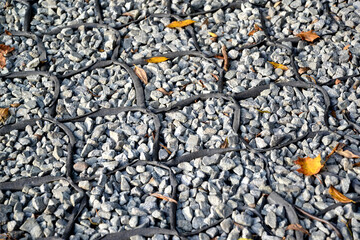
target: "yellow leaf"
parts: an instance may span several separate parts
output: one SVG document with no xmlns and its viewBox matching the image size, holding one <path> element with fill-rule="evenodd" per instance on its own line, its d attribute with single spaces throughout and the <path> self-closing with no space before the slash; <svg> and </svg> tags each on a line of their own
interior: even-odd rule
<svg viewBox="0 0 360 240">
<path fill-rule="evenodd" d="M 307 32 L 302 32 L 298 34 L 296 34 L 296 36 L 301 38 L 301 39 L 309 42 L 313 42 L 316 39 L 321 37 L 319 36 L 315 33 L 314 34 L 313 30 L 311 30 Z"/>
<path fill-rule="evenodd" d="M 281 4 L 281 1 L 279 1 L 275 3 L 273 7 L 275 8 Z"/>
<path fill-rule="evenodd" d="M 145 62 L 152 63 L 158 63 L 163 62 L 169 59 L 170 58 L 164 57 L 153 57 L 145 60 L 147 61 Z"/>
<path fill-rule="evenodd" d="M 244 238 L 240 238 L 237 240 L 252 240 L 254 239 Z"/>
<path fill-rule="evenodd" d="M 148 84 L 148 80 L 147 75 L 144 69 L 141 68 L 136 66 L 135 64 L 135 68 L 134 70 L 135 74 L 139 77 L 139 79 L 143 81 L 145 85 Z"/>
<path fill-rule="evenodd" d="M 289 68 L 284 65 L 274 62 L 268 61 L 269 63 L 273 65 L 274 68 L 279 68 L 285 71 L 285 70 L 289 70 L 287 69 Z"/>
<path fill-rule="evenodd" d="M 320 154 L 315 158 L 309 158 L 311 157 L 301 158 L 299 157 L 294 163 L 299 165 L 302 167 L 299 169 L 297 169 L 298 172 L 308 176 L 314 175 L 318 173 L 324 165 L 324 164 L 321 163 L 321 154 Z"/>
<path fill-rule="evenodd" d="M 181 21 L 174 21 L 167 25 L 166 27 L 170 28 L 185 27 L 192 24 L 196 22 L 196 21 L 189 19 Z"/>
<path fill-rule="evenodd" d="M 256 108 L 254 109 L 261 113 L 267 113 L 271 114 L 271 112 L 266 110 L 261 110 Z"/>
<path fill-rule="evenodd" d="M 329 189 L 329 192 L 333 199 L 342 203 L 356 203 L 356 202 L 348 198 L 341 193 L 337 190 L 331 185 Z"/>
<path fill-rule="evenodd" d="M 0 108 L 0 122 L 4 123 L 7 118 L 8 118 L 9 114 L 9 108 Z"/>
<path fill-rule="evenodd" d="M 210 36 L 215 38 L 218 37 L 215 33 L 211 32 L 208 32 Z"/>
<path fill-rule="evenodd" d="M 158 193 L 151 193 L 150 195 L 155 197 L 158 198 L 159 198 L 166 201 L 172 202 L 177 204 L 177 201 L 169 197 L 162 195 Z"/>
</svg>

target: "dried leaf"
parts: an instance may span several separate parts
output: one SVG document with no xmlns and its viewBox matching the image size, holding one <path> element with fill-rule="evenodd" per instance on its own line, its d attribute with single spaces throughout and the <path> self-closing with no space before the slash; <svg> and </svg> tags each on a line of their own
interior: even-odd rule
<svg viewBox="0 0 360 240">
<path fill-rule="evenodd" d="M 167 91 L 163 88 L 158 88 L 157 91 L 159 91 L 165 95 L 171 96 L 170 95 L 174 92 L 172 91 L 169 92 Z"/>
<path fill-rule="evenodd" d="M 6 60 L 5 56 L 9 53 L 13 51 L 16 48 L 12 47 L 2 44 L 0 44 L 0 68 L 4 68 L 6 65 Z"/>
<path fill-rule="evenodd" d="M 271 112 L 270 111 L 262 110 L 256 108 L 254 109 L 261 113 L 267 113 L 271 114 Z"/>
<path fill-rule="evenodd" d="M 189 19 L 181 21 L 174 21 L 167 25 L 166 27 L 170 28 L 185 27 L 192 24 L 196 22 L 196 21 Z"/>
<path fill-rule="evenodd" d="M 220 78 L 216 75 L 212 73 L 210 73 L 216 80 L 217 82 L 219 79 Z"/>
<path fill-rule="evenodd" d="M 207 88 L 206 87 L 203 81 L 201 80 L 199 80 L 198 82 L 203 88 Z"/>
<path fill-rule="evenodd" d="M 224 141 L 220 146 L 220 148 L 227 148 L 229 144 L 228 142 L 228 138 L 226 137 Z"/>
<path fill-rule="evenodd" d="M 360 162 L 353 164 L 353 167 L 359 167 L 360 166 Z"/>
<path fill-rule="evenodd" d="M 325 163 L 330 157 L 330 156 L 334 154 L 337 150 L 340 144 L 339 142 L 332 150 L 331 153 L 328 154 L 325 158 Z"/>
<path fill-rule="evenodd" d="M 350 44 L 346 45 L 343 49 L 343 50 L 347 50 L 351 45 L 352 44 Z"/>
<path fill-rule="evenodd" d="M 5 34 L 11 36 L 12 36 L 12 33 L 7 30 L 5 30 Z"/>
<path fill-rule="evenodd" d="M 352 59 L 352 54 L 349 49 L 348 52 L 349 57 L 348 61 L 351 61 Z"/>
<path fill-rule="evenodd" d="M 310 233 L 299 224 L 291 224 L 287 226 L 286 230 L 294 230 L 299 231 L 305 234 L 310 235 Z"/>
<path fill-rule="evenodd" d="M 273 7 L 275 8 L 281 4 L 281 1 L 279 1 L 275 3 Z"/>
<path fill-rule="evenodd" d="M 145 70 L 139 67 L 138 68 L 135 64 L 135 68 L 134 71 L 135 73 L 139 78 L 145 85 L 148 84 L 148 78 L 146 73 Z"/>
<path fill-rule="evenodd" d="M 300 75 L 308 71 L 309 70 L 311 69 L 308 67 L 302 67 L 298 69 L 298 72 Z"/>
<path fill-rule="evenodd" d="M 167 147 L 160 143 L 159 145 L 165 149 L 170 156 L 172 153 Z"/>
<path fill-rule="evenodd" d="M 162 195 L 158 193 L 151 193 L 150 195 L 166 201 L 172 202 L 177 204 L 177 201 L 169 197 Z"/>
<path fill-rule="evenodd" d="M 211 37 L 217 38 L 218 37 L 215 33 L 211 32 L 208 32 Z"/>
<path fill-rule="evenodd" d="M 285 71 L 285 70 L 289 70 L 287 69 L 289 68 L 284 65 L 274 62 L 268 61 L 269 63 L 273 65 L 274 68 L 279 68 Z"/>
<path fill-rule="evenodd" d="M 301 38 L 301 39 L 309 42 L 313 42 L 316 39 L 321 37 L 319 36 L 315 33 L 314 34 L 313 30 L 311 30 L 307 32 L 302 32 L 298 34 L 296 34 L 296 36 Z"/>
<path fill-rule="evenodd" d="M 237 240 L 252 240 L 254 239 L 244 238 L 240 238 Z"/>
<path fill-rule="evenodd" d="M 9 105 L 11 106 L 9 107 L 15 107 L 16 108 L 22 104 L 18 103 L 14 103 Z"/>
<path fill-rule="evenodd" d="M 310 176 L 318 173 L 324 165 L 324 164 L 321 163 L 321 154 L 320 154 L 315 158 L 309 158 L 311 157 L 301 158 L 299 157 L 294 163 L 299 165 L 302 167 L 299 169 L 297 169 L 298 172 L 308 176 Z"/>
<path fill-rule="evenodd" d="M 263 31 L 262 30 L 257 24 L 254 24 L 254 29 L 250 32 L 249 32 L 248 36 L 251 36 L 255 33 L 259 31 Z"/>
<path fill-rule="evenodd" d="M 360 156 L 357 155 L 348 150 L 344 150 L 340 149 L 341 150 L 337 150 L 336 153 L 338 153 L 338 154 L 347 158 L 353 158 L 355 159 L 360 158 Z"/>
<path fill-rule="evenodd" d="M 223 45 L 221 50 L 222 52 L 222 54 L 224 58 L 224 70 L 227 71 L 228 71 L 229 61 L 227 52 L 226 47 L 227 46 Z"/>
<path fill-rule="evenodd" d="M 337 85 L 341 83 L 341 80 L 337 79 L 335 81 L 335 85 Z"/>
<path fill-rule="evenodd" d="M 138 16 L 139 15 L 139 11 L 137 10 L 131 10 L 133 11 L 126 12 L 121 15 L 126 16 L 128 16 L 135 20 Z"/>
<path fill-rule="evenodd" d="M 310 80 L 311 80 L 316 84 L 317 83 L 315 78 L 313 76 L 307 75 L 305 76 Z"/>
<path fill-rule="evenodd" d="M 0 108 L 0 122 L 4 123 L 8 117 L 9 115 L 9 108 Z"/>
<path fill-rule="evenodd" d="M 331 185 L 329 189 L 329 194 L 331 195 L 333 199 L 342 203 L 356 203 L 356 202 L 348 198 L 341 193 L 337 190 Z"/>
<path fill-rule="evenodd" d="M 158 63 L 163 62 L 169 59 L 170 58 L 164 57 L 153 57 L 145 60 L 147 61 L 145 62 L 152 63 Z"/>
</svg>

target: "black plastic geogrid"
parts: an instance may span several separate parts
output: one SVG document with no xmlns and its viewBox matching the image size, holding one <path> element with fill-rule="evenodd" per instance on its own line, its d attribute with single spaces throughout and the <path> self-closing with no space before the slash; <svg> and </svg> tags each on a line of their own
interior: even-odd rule
<svg viewBox="0 0 360 240">
<path fill-rule="evenodd" d="M 253 149 L 245 139 L 239 138 L 244 147 L 234 148 L 225 148 L 205 149 L 177 157 L 165 162 L 159 162 L 160 139 L 161 127 L 159 116 L 171 111 L 178 110 L 199 100 L 205 101 L 210 98 L 220 98 L 233 104 L 235 110 L 233 122 L 233 130 L 237 134 L 241 125 L 239 100 L 258 97 L 263 90 L 269 89 L 270 85 L 264 85 L 231 95 L 222 93 L 224 78 L 224 70 L 215 63 L 214 57 L 201 51 L 192 26 L 187 26 L 185 29 L 197 50 L 193 51 L 173 52 L 158 56 L 163 56 L 172 59 L 183 56 L 196 56 L 212 63 L 219 73 L 218 92 L 193 96 L 185 100 L 173 103 L 171 107 L 156 109 L 148 108 L 144 95 L 144 86 L 131 67 L 135 64 L 140 66 L 147 64 L 146 58 L 139 59 L 127 64 L 119 57 L 120 39 L 119 30 L 133 23 L 138 23 L 146 19 L 156 17 L 165 17 L 180 20 L 187 17 L 209 14 L 221 10 L 240 8 L 243 1 L 234 2 L 208 11 L 185 14 L 173 13 L 171 9 L 171 0 L 167 1 L 167 13 L 159 14 L 151 14 L 115 28 L 103 23 L 103 18 L 100 0 L 95 0 L 95 7 L 99 23 L 83 23 L 53 28 L 42 35 L 56 35 L 66 28 L 71 28 L 75 30 L 80 27 L 88 28 L 103 28 L 112 29 L 118 38 L 115 49 L 110 59 L 98 61 L 89 66 L 62 74 L 49 71 L 50 61 L 47 57 L 47 53 L 41 36 L 30 32 L 30 23 L 33 16 L 32 4 L 38 1 L 17 0 L 26 5 L 26 11 L 23 21 L 23 31 L 10 31 L 13 36 L 20 36 L 32 39 L 36 41 L 41 62 L 38 71 L 12 72 L 0 76 L 1 79 L 25 78 L 32 75 L 48 77 L 54 84 L 54 97 L 51 102 L 47 117 L 19 121 L 14 124 L 6 125 L 0 128 L 0 135 L 5 135 L 14 130 L 24 130 L 26 126 L 34 126 L 39 121 L 47 121 L 56 125 L 65 132 L 69 139 L 67 146 L 66 175 L 60 177 L 46 176 L 21 179 L 16 181 L 0 183 L 0 190 L 22 190 L 25 185 L 32 186 L 39 186 L 45 183 L 61 180 L 68 181 L 73 188 L 82 193 L 84 197 L 73 209 L 65 230 L 61 238 L 66 240 L 70 237 L 77 218 L 87 204 L 88 200 L 84 190 L 78 186 L 80 180 L 89 180 L 98 177 L 94 176 L 83 179 L 75 179 L 73 172 L 73 156 L 75 149 L 76 139 L 73 133 L 64 123 L 83 121 L 87 118 L 92 118 L 118 114 L 122 112 L 141 112 L 150 116 L 154 120 L 155 130 L 151 161 L 143 161 L 137 160 L 106 174 L 110 175 L 122 170 L 128 166 L 149 165 L 157 166 L 168 171 L 172 188 L 171 198 L 178 199 L 177 182 L 172 167 L 184 162 L 189 162 L 194 159 L 234 151 L 247 150 L 256 154 L 261 158 L 265 158 L 261 153 L 284 147 L 301 140 L 319 135 L 326 135 L 334 132 L 330 130 L 318 132 L 309 131 L 302 136 L 276 146 L 264 149 Z M 99 68 L 104 68 L 112 65 L 119 65 L 127 71 L 131 79 L 136 92 L 136 106 L 112 108 L 103 108 L 85 115 L 66 119 L 54 118 L 57 114 L 56 109 L 60 93 L 60 89 L 63 79 L 68 78 L 77 74 Z M 298 52 L 296 48 L 283 45 L 282 42 L 291 42 L 295 44 L 302 40 L 297 37 L 277 40 L 275 36 L 270 36 L 265 17 L 260 13 L 261 28 L 265 31 L 266 38 L 264 41 L 234 49 L 238 51 L 263 45 L 274 46 L 285 49 L 291 60 L 291 66 L 295 74 L 296 80 L 277 84 L 280 88 L 286 86 L 304 89 L 313 88 L 319 91 L 323 96 L 325 108 L 324 121 L 325 125 L 329 128 L 328 117 L 330 105 L 329 95 L 321 85 L 307 82 L 300 75 L 294 59 Z M 100 239 L 128 239 L 132 236 L 139 235 L 150 237 L 156 234 L 176 235 L 184 239 L 189 236 L 198 234 L 220 223 L 222 220 L 217 221 L 213 224 L 194 232 L 178 232 L 176 221 L 176 210 L 178 206 L 174 203 L 170 203 L 171 209 L 169 213 L 170 219 L 170 229 L 156 228 L 139 228 L 106 235 Z M 274 192 L 268 196 L 268 200 L 285 206 L 290 223 L 298 223 L 297 210 L 305 216 L 325 223 L 335 230 L 338 237 L 342 238 L 341 232 L 331 223 L 310 214 L 287 202 Z M 325 13 L 342 29 L 346 28 L 342 23 L 335 20 L 329 10 L 328 2 L 322 4 Z M 352 123 L 345 113 L 345 118 L 358 132 L 360 128 L 356 123 Z M 254 208 L 244 207 L 243 211 L 248 210 L 252 211 L 262 219 L 261 215 Z M 337 78 L 344 81 L 349 78 L 360 76 L 360 74 Z M 303 233 L 296 231 L 296 239 L 303 239 Z M 262 221 L 263 228 L 271 235 L 273 234 Z M 253 4 L 261 12 L 264 6 Z M 325 85 L 333 85 L 336 79 L 332 79 Z M 327 209 L 327 211 L 339 205 L 335 204 Z M 55 239 L 55 237 L 49 237 L 46 239 Z M 342 138 L 352 139 L 346 136 Z M 270 174 L 268 168 L 266 173 Z M 337 32 L 326 34 L 331 35 Z"/>
</svg>

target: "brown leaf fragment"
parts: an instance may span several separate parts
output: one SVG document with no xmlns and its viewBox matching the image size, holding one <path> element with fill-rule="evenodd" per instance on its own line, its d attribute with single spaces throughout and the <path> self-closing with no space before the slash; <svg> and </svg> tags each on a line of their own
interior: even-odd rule
<svg viewBox="0 0 360 240">
<path fill-rule="evenodd" d="M 352 44 L 350 44 L 346 45 L 343 49 L 343 50 L 347 50 L 351 45 Z"/>
<path fill-rule="evenodd" d="M 273 65 L 274 68 L 279 68 L 285 71 L 288 70 L 288 66 L 287 68 L 285 65 L 274 62 L 268 61 L 271 65 Z"/>
<path fill-rule="evenodd" d="M 172 153 L 166 146 L 160 143 L 159 145 L 165 149 L 170 156 Z"/>
<path fill-rule="evenodd" d="M 196 22 L 196 21 L 189 19 L 181 21 L 174 21 L 167 25 L 166 27 L 171 28 L 185 27 L 192 24 Z"/>
<path fill-rule="evenodd" d="M 329 194 L 331 195 L 333 199 L 342 203 L 356 203 L 356 202 L 348 198 L 341 193 L 337 190 L 331 185 L 329 189 Z"/>
<path fill-rule="evenodd" d="M 139 14 L 140 13 L 136 10 L 131 10 L 133 11 L 126 12 L 121 15 L 125 16 L 128 16 L 132 18 L 134 21 L 136 19 Z"/>
<path fill-rule="evenodd" d="M 228 142 L 228 138 L 226 137 L 224 141 L 220 146 L 220 148 L 227 148 L 229 144 Z"/>
<path fill-rule="evenodd" d="M 169 92 L 165 90 L 165 89 L 161 87 L 162 88 L 155 89 L 158 91 L 159 91 L 165 95 L 166 95 L 170 96 L 173 92 L 174 91 L 169 91 Z"/>
<path fill-rule="evenodd" d="M 221 50 L 222 52 L 222 54 L 224 58 L 224 70 L 227 71 L 228 71 L 229 61 L 226 47 L 227 46 L 223 45 Z"/>
<path fill-rule="evenodd" d="M 360 156 L 357 155 L 353 153 L 349 150 L 344 150 L 341 148 L 342 149 L 338 149 L 337 148 L 336 153 L 344 157 L 348 158 L 352 158 L 356 159 L 360 158 Z"/>
<path fill-rule="evenodd" d="M 145 70 L 139 67 L 138 68 L 135 64 L 135 68 L 134 71 L 135 73 L 139 78 L 145 85 L 148 84 L 148 78 L 146 73 Z"/>
<path fill-rule="evenodd" d="M 304 75 L 310 80 L 311 80 L 316 84 L 317 84 L 316 79 L 312 76 L 308 75 Z"/>
<path fill-rule="evenodd" d="M 335 85 L 337 85 L 341 83 L 341 80 L 337 79 L 335 81 Z"/>
<path fill-rule="evenodd" d="M 147 61 L 145 62 L 152 63 L 158 63 L 163 62 L 169 59 L 170 58 L 164 57 L 153 57 L 145 60 Z"/>
<path fill-rule="evenodd" d="M 315 33 L 314 34 L 313 30 L 311 30 L 307 32 L 302 32 L 298 34 L 296 34 L 296 36 L 301 38 L 301 39 L 309 42 L 313 42 L 316 39 L 321 37 L 319 36 Z"/>
<path fill-rule="evenodd" d="M 4 123 L 9 116 L 9 108 L 0 108 L 0 122 Z"/>
<path fill-rule="evenodd" d="M 332 110 L 330 113 L 332 117 L 337 118 L 336 111 Z"/>
<path fill-rule="evenodd" d="M 354 163 L 353 166 L 354 167 L 360 167 L 360 162 L 356 162 L 358 163 Z"/>
<path fill-rule="evenodd" d="M 299 231 L 307 235 L 310 235 L 310 233 L 299 224 L 291 224 L 287 226 L 286 230 L 294 230 Z"/>
<path fill-rule="evenodd" d="M 16 108 L 20 106 L 22 104 L 18 103 L 14 103 L 9 105 L 11 106 L 9 107 L 15 107 Z"/>
<path fill-rule="evenodd" d="M 212 73 L 210 73 L 215 79 L 217 82 L 219 79 L 220 78 L 216 75 Z"/>
<path fill-rule="evenodd" d="M 208 18 L 205 18 L 204 22 L 200 25 L 206 25 L 206 27 L 209 23 L 209 22 Z"/>
<path fill-rule="evenodd" d="M 192 83 L 187 83 L 183 85 L 180 89 L 180 91 L 182 91 L 190 84 Z"/>
<path fill-rule="evenodd" d="M 298 69 L 298 72 L 300 75 L 308 71 L 309 70 L 311 69 L 308 67 L 302 67 Z"/>
<path fill-rule="evenodd" d="M 159 193 L 151 193 L 150 195 L 155 197 L 169 202 L 173 202 L 173 203 L 177 204 L 177 201 L 169 197 L 162 195 Z"/>
<path fill-rule="evenodd" d="M 255 33 L 259 31 L 263 31 L 262 30 L 257 24 L 254 24 L 254 27 L 252 31 L 250 32 L 249 32 L 248 36 L 251 36 Z"/>
<path fill-rule="evenodd" d="M 6 60 L 5 56 L 9 53 L 13 51 L 16 48 L 12 47 L 2 44 L 0 44 L 0 68 L 4 68 L 6 65 Z"/>
<path fill-rule="evenodd" d="M 325 163 L 331 156 L 332 155 L 337 151 L 337 150 L 340 144 L 339 142 L 332 150 L 325 158 Z"/>
<path fill-rule="evenodd" d="M 348 58 L 349 63 L 352 59 L 352 52 L 351 54 L 350 50 L 348 50 L 349 60 Z"/>
<path fill-rule="evenodd" d="M 218 59 L 224 60 L 224 57 L 219 55 L 215 55 L 214 57 Z"/>
<path fill-rule="evenodd" d="M 203 81 L 201 80 L 199 80 L 198 82 L 203 88 L 207 88 L 206 87 Z"/>
<path fill-rule="evenodd" d="M 250 70 L 255 73 L 256 73 L 256 70 L 252 67 L 250 67 Z"/>
<path fill-rule="evenodd" d="M 6 35 L 12 36 L 12 33 L 7 30 L 4 31 Z"/>
</svg>

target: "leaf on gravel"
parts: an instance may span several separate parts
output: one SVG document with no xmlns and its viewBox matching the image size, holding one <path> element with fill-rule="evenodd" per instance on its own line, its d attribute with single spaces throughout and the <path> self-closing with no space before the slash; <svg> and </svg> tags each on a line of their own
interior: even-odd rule
<svg viewBox="0 0 360 240">
<path fill-rule="evenodd" d="M 335 85 L 337 85 L 341 83 L 341 80 L 337 79 L 335 81 Z"/>
<path fill-rule="evenodd" d="M 269 63 L 273 65 L 274 68 L 279 68 L 285 71 L 285 70 L 289 70 L 287 69 L 289 68 L 284 65 L 274 62 L 268 61 Z"/>
<path fill-rule="evenodd" d="M 352 44 L 350 44 L 346 45 L 343 49 L 343 50 L 347 50 L 351 45 Z"/>
<path fill-rule="evenodd" d="M 261 113 L 267 113 L 271 114 L 271 112 L 266 110 L 261 110 L 256 108 L 254 109 Z"/>
<path fill-rule="evenodd" d="M 229 144 L 228 142 L 228 138 L 226 137 L 224 141 L 220 146 L 220 148 L 227 148 Z"/>
<path fill-rule="evenodd" d="M 259 31 L 263 31 L 262 30 L 257 24 L 254 24 L 254 29 L 250 32 L 249 32 L 248 36 L 251 36 L 255 33 Z"/>
<path fill-rule="evenodd" d="M 169 91 L 167 91 L 163 88 L 159 88 L 155 90 L 159 91 L 165 95 L 171 96 L 170 95 L 174 92 L 172 91 L 167 92 Z"/>
<path fill-rule="evenodd" d="M 334 199 L 337 201 L 338 201 L 342 203 L 356 203 L 356 202 L 348 198 L 341 193 L 337 190 L 331 185 L 329 189 L 329 193 L 332 197 Z"/>
<path fill-rule="evenodd" d="M 360 167 L 360 162 L 358 162 L 354 164 L 353 163 L 353 167 Z"/>
<path fill-rule="evenodd" d="M 12 47 L 2 44 L 0 44 L 0 68 L 2 68 L 3 69 L 6 65 L 6 60 L 5 56 L 9 53 L 13 51 L 16 48 Z"/>
<path fill-rule="evenodd" d="M 222 52 L 222 54 L 224 58 L 224 70 L 227 71 L 228 71 L 229 61 L 226 47 L 227 46 L 223 45 L 221 50 Z"/>
<path fill-rule="evenodd" d="M 308 71 L 309 70 L 311 69 L 308 67 L 302 67 L 298 69 L 298 72 L 300 75 Z"/>
<path fill-rule="evenodd" d="M 166 146 L 160 143 L 159 145 L 165 149 L 170 156 L 172 153 Z"/>
<path fill-rule="evenodd" d="M 298 171 L 298 172 L 308 176 L 314 175 L 318 173 L 324 165 L 325 164 L 321 164 L 321 154 L 320 154 L 315 158 L 309 158 L 311 157 L 301 158 L 299 157 L 294 163 L 299 165 L 302 167 L 296 170 Z"/>
<path fill-rule="evenodd" d="M 166 201 L 176 203 L 177 205 L 177 201 L 169 197 L 162 195 L 158 193 L 151 193 L 150 195 L 155 197 Z"/>
<path fill-rule="evenodd" d="M 135 73 L 139 78 L 142 82 L 144 82 L 145 85 L 148 84 L 148 78 L 146 73 L 145 70 L 139 67 L 138 68 L 135 64 L 135 68 L 134 71 Z"/>
<path fill-rule="evenodd" d="M 11 36 L 12 36 L 12 33 L 7 30 L 5 30 L 5 34 Z"/>
<path fill-rule="evenodd" d="M 208 32 L 211 37 L 217 38 L 218 36 L 218 35 L 212 32 Z"/>
<path fill-rule="evenodd" d="M 275 8 L 281 4 L 281 1 L 279 1 L 275 3 L 273 7 Z"/>
<path fill-rule="evenodd" d="M 316 39 L 321 37 L 319 36 L 315 33 L 314 34 L 313 30 L 311 30 L 307 32 L 302 32 L 298 34 L 296 34 L 296 36 L 301 38 L 301 39 L 309 42 L 313 42 Z"/>
<path fill-rule="evenodd" d="M 294 230 L 299 231 L 305 234 L 310 235 L 310 233 L 299 224 L 291 224 L 287 226 L 286 230 Z"/>
<path fill-rule="evenodd" d="M 360 158 L 360 156 L 357 155 L 348 150 L 343 150 L 343 149 L 345 146 L 345 144 L 341 143 L 340 142 L 335 152 L 344 157 L 349 158 L 353 158 L 355 159 Z"/>
<path fill-rule="evenodd" d="M 18 103 L 14 103 L 9 105 L 11 106 L 9 107 L 15 107 L 16 108 L 20 106 L 22 104 Z"/>
<path fill-rule="evenodd" d="M 145 60 L 147 61 L 145 62 L 152 63 L 158 63 L 163 62 L 169 59 L 170 58 L 164 57 L 153 57 Z"/>
<path fill-rule="evenodd" d="M 181 21 L 174 21 L 167 25 L 166 27 L 170 28 L 185 27 L 192 24 L 196 22 L 196 21 L 189 19 Z"/>
<path fill-rule="evenodd" d="M 9 108 L 0 108 L 0 122 L 4 123 L 8 117 L 9 115 Z"/>
</svg>

